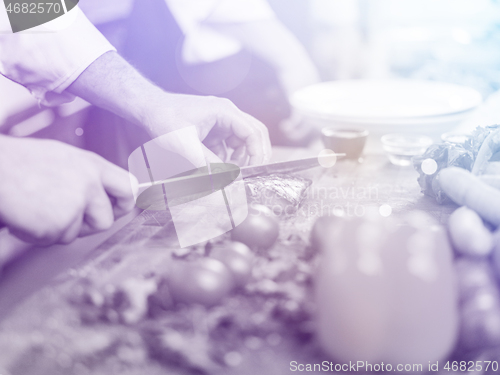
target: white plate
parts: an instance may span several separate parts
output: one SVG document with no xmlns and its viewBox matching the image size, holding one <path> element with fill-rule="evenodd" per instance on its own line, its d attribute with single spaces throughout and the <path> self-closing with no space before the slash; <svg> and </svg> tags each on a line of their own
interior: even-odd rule
<svg viewBox="0 0 500 375">
<path fill-rule="evenodd" d="M 428 121 L 437 116 L 459 115 L 477 107 L 482 101 L 481 94 L 475 90 L 467 87 L 440 82 L 407 80 L 389 80 L 385 81 L 365 80 L 344 81 L 326 82 L 310 86 L 300 90 L 294 94 L 291 100 L 293 107 L 304 115 L 318 118 L 342 120 L 360 123 L 377 123 L 407 122 L 412 125 L 426 117 Z"/>
</svg>

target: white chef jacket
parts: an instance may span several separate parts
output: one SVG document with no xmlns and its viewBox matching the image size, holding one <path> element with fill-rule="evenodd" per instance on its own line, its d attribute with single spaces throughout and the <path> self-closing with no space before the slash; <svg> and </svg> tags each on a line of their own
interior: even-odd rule
<svg viewBox="0 0 500 375">
<path fill-rule="evenodd" d="M 184 34 L 185 39 L 182 51 L 183 60 L 187 63 L 192 64 L 206 62 L 212 62 L 237 53 L 242 49 L 242 45 L 235 39 L 220 33 L 209 27 L 211 23 L 217 24 L 240 23 L 265 20 L 273 18 L 274 14 L 267 1 L 263 0 L 165 0 Z"/>
<path fill-rule="evenodd" d="M 71 101 L 75 97 L 65 91 L 89 65 L 106 52 L 116 50 L 90 22 L 77 6 L 65 15 L 47 23 L 18 33 L 12 33 L 4 3 L 0 0 L 0 73 L 10 79 L 28 88 L 41 104 L 52 106 Z"/>
<path fill-rule="evenodd" d="M 271 19 L 275 17 L 274 13 L 266 0 L 164 0 L 175 18 L 185 36 L 185 39 L 182 52 L 184 61 L 189 64 L 213 62 L 232 55 L 240 51 L 243 47 L 236 39 L 222 34 L 211 28 L 209 24 L 240 23 Z M 134 0 L 84 0 L 80 5 L 92 22 L 99 23 L 108 22 L 118 19 L 127 17 L 131 11 Z"/>
</svg>

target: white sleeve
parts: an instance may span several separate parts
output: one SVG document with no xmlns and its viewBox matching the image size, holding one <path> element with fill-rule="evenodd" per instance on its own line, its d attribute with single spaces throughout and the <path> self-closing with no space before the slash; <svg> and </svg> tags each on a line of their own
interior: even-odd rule
<svg viewBox="0 0 500 375">
<path fill-rule="evenodd" d="M 223 34 L 213 29 L 210 24 L 239 23 L 267 20 L 275 17 L 274 13 L 266 0 L 165 0 L 185 36 L 182 52 L 183 59 L 186 63 L 193 64 L 212 62 L 234 54 L 242 49 L 241 43 L 234 38 Z"/>
<path fill-rule="evenodd" d="M 28 88 L 33 95 L 44 105 L 55 105 L 70 101 L 75 97 L 63 91 L 74 82 L 83 71 L 99 57 L 109 51 L 116 51 L 113 47 L 95 27 L 91 24 L 77 6 L 65 15 L 47 23 L 19 33 L 0 33 L 0 73 L 12 80 Z M 5 7 L 1 11 L 5 11 Z"/>
<path fill-rule="evenodd" d="M 213 10 L 207 19 L 208 22 L 223 23 L 236 23 L 257 21 L 271 19 L 275 17 L 274 12 L 266 0 L 219 0 Z"/>
<path fill-rule="evenodd" d="M 189 32 L 192 27 L 195 27 L 204 22 L 223 23 L 237 23 L 268 19 L 274 17 L 274 13 L 266 0 L 165 0 L 179 25 L 184 32 Z"/>
</svg>

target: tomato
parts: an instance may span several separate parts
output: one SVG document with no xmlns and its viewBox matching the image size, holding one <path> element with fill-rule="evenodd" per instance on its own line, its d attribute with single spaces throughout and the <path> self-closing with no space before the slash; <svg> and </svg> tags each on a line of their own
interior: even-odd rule
<svg viewBox="0 0 500 375">
<path fill-rule="evenodd" d="M 215 259 L 206 258 L 202 258 L 191 262 L 181 261 L 177 261 L 171 266 L 168 281 L 168 285 L 173 298 L 176 302 L 191 303 L 197 303 L 209 306 L 215 305 L 231 292 L 235 285 L 232 275 L 226 266 L 221 262 Z"/>
<path fill-rule="evenodd" d="M 268 207 L 264 205 L 260 204 L 252 204 L 250 208 L 249 209 L 249 214 L 256 215 L 262 215 L 270 217 L 276 217 L 276 216 L 272 210 Z"/>
<path fill-rule="evenodd" d="M 311 231 L 310 238 L 310 242 L 311 246 L 315 251 L 319 251 L 323 242 L 325 238 L 332 229 L 335 221 L 340 220 L 340 218 L 325 216 L 323 217 L 319 217 L 316 221 Z"/>
<path fill-rule="evenodd" d="M 249 212 L 248 217 L 238 226 L 231 231 L 231 240 L 246 244 L 250 248 L 268 249 L 275 243 L 279 235 L 279 225 L 277 220 L 273 213 L 267 207 L 260 205 L 254 205 L 249 208 Z"/>
<path fill-rule="evenodd" d="M 220 261 L 225 264 L 232 274 L 236 287 L 240 287 L 245 285 L 251 275 L 252 267 L 253 255 L 250 249 L 244 244 L 240 242 L 233 242 L 213 249 L 211 253 L 211 257 Z"/>
</svg>

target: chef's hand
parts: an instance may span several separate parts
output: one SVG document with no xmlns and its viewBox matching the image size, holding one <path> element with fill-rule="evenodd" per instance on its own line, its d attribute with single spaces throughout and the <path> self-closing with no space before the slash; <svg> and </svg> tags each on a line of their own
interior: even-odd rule
<svg viewBox="0 0 500 375">
<path fill-rule="evenodd" d="M 267 129 L 263 124 L 251 116 L 242 112 L 230 100 L 219 98 L 173 94 L 165 92 L 147 80 L 115 52 L 109 52 L 100 57 L 86 69 L 68 89 L 69 92 L 125 118 L 138 125 L 145 126 L 154 138 L 185 127 L 195 126 L 199 137 L 188 142 L 192 148 L 202 147 L 209 162 L 221 162 L 215 154 L 224 159 L 222 151 L 225 145 L 234 151 L 233 158 L 242 164 L 247 155 L 250 164 L 259 164 L 268 161 L 271 155 L 271 147 Z M 182 154 L 189 159 L 193 153 L 191 149 L 185 149 Z"/>
<path fill-rule="evenodd" d="M 131 181 L 127 172 L 103 159 L 98 155 L 69 146 L 60 142 L 47 140 L 24 139 L 0 136 L 0 222 L 8 227 L 12 234 L 25 241 L 43 245 L 58 243 L 69 243 L 78 237 L 107 229 L 113 224 L 114 220 L 132 210 L 134 206 Z"/>
<path fill-rule="evenodd" d="M 206 162 L 212 162 L 229 161 L 229 157 L 234 162 L 241 165 L 250 164 L 260 164 L 269 161 L 271 154 L 271 146 L 267 128 L 260 122 L 251 116 L 241 111 L 230 100 L 209 96 L 202 96 L 182 95 L 165 93 L 158 97 L 151 107 L 145 124 L 153 137 L 186 127 L 194 126 L 197 131 L 197 139 L 184 140 L 183 144 L 185 156 L 189 159 L 192 155 L 196 155 L 195 148 L 201 146 L 205 155 Z"/>
<path fill-rule="evenodd" d="M 477 176 L 464 169 L 455 167 L 450 167 L 441 170 L 438 177 L 439 184 L 449 198 L 462 207 L 458 209 L 450 216 L 449 223 L 450 236 L 456 249 L 463 254 L 477 256 L 487 256 L 491 251 L 495 242 L 500 241 L 500 193 L 499 186 L 500 176 L 491 175 Z M 494 235 L 488 231 L 497 227 L 497 233 Z M 483 220 L 490 224 L 486 226 Z"/>
</svg>

